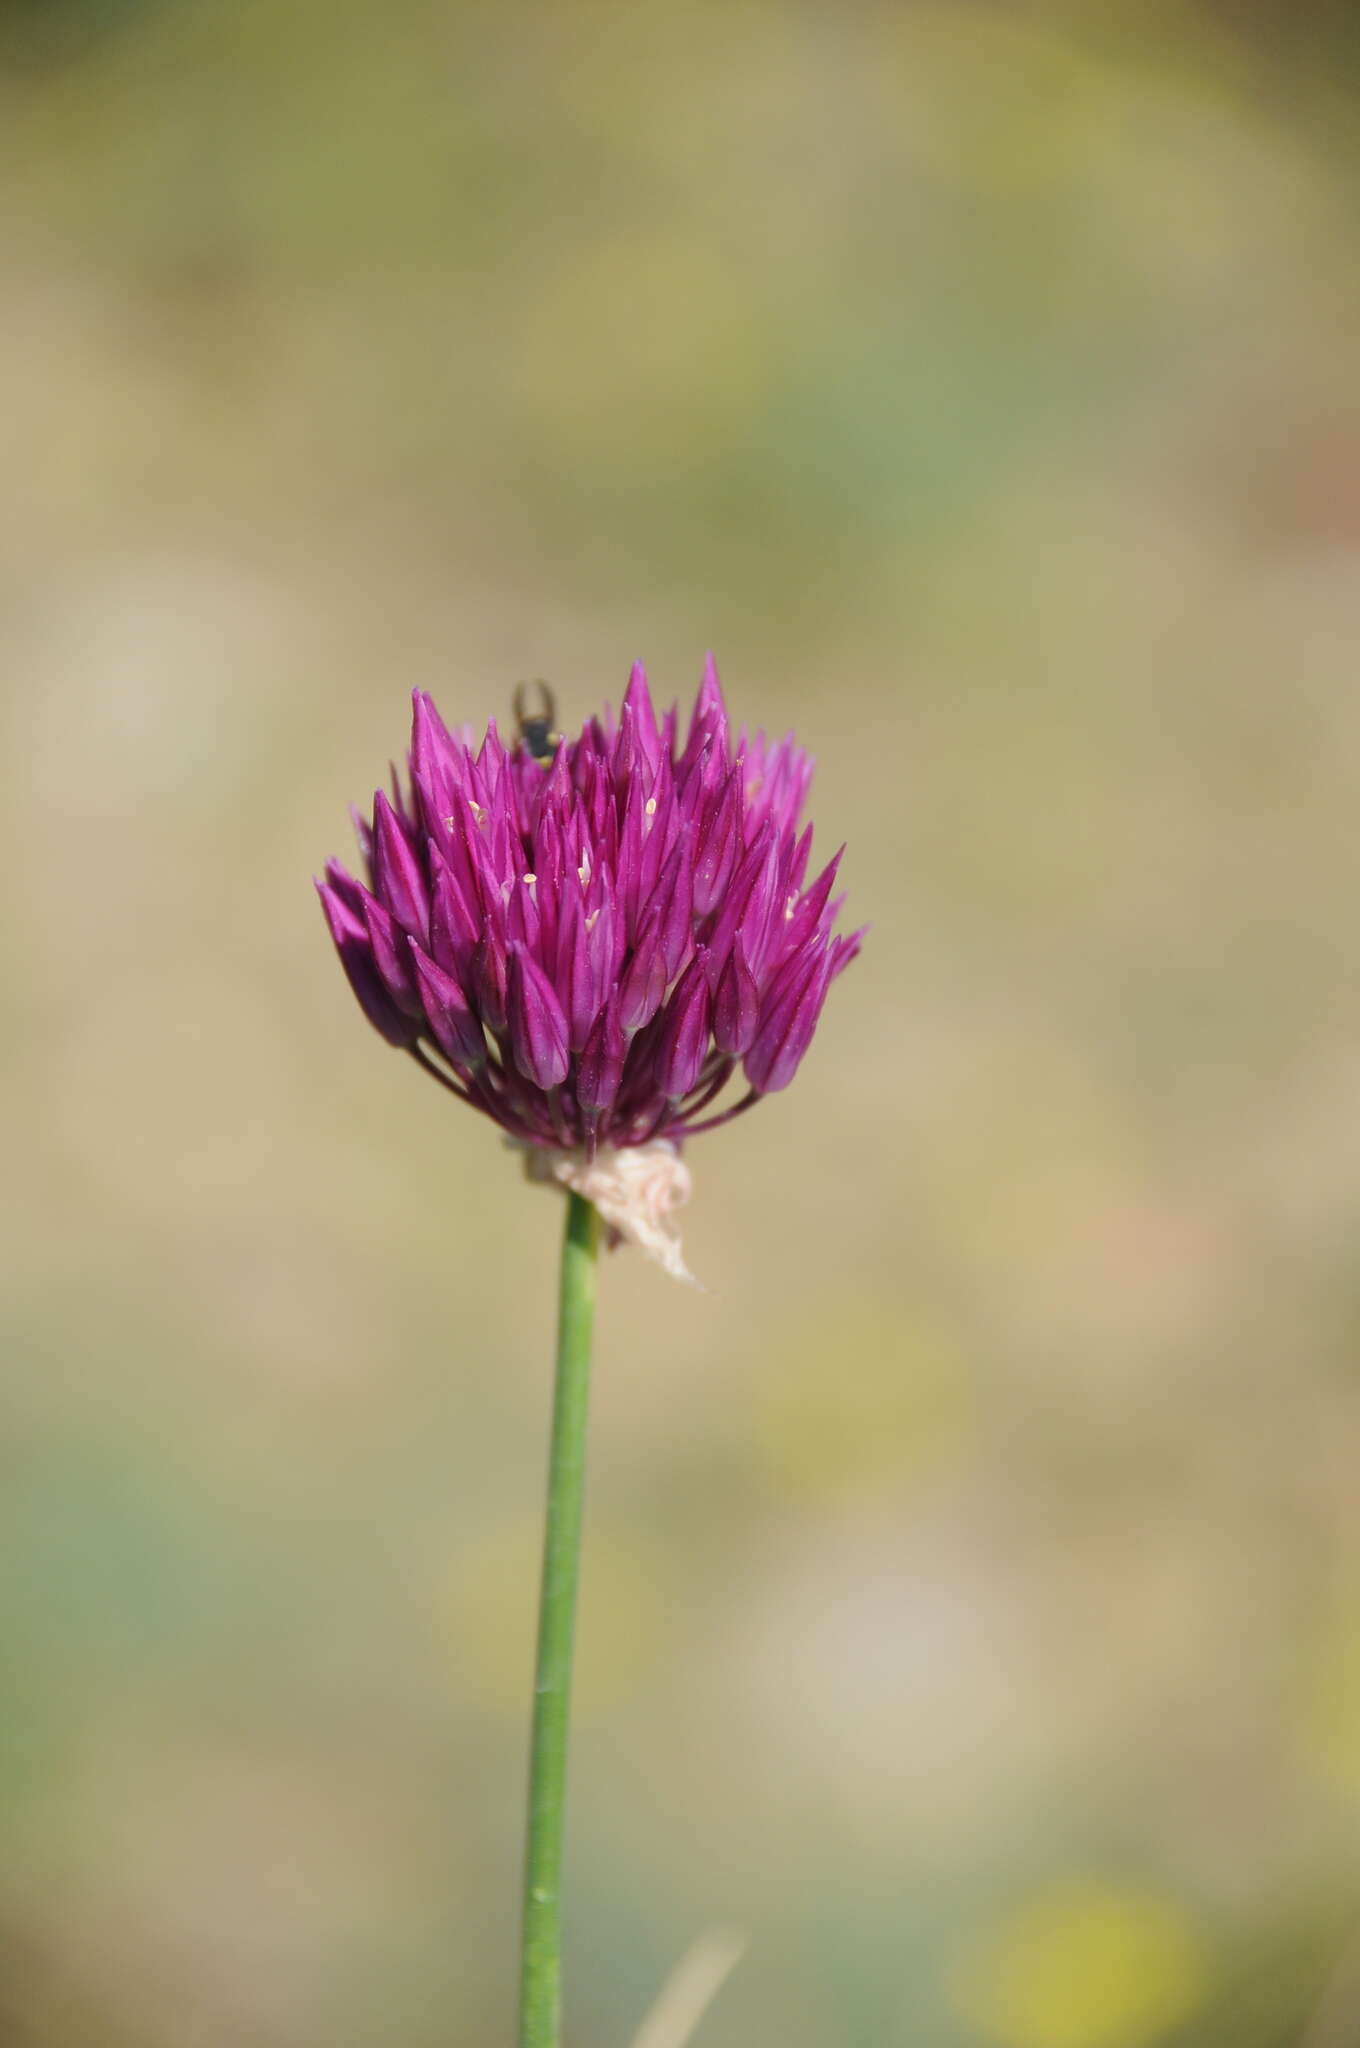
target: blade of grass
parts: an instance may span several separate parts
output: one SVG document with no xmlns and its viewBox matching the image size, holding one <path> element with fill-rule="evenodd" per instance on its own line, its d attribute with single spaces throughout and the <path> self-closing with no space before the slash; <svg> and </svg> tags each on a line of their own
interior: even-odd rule
<svg viewBox="0 0 1360 2048">
<path fill-rule="evenodd" d="M 676 1966 L 633 2042 L 631 2048 L 686 2048 L 712 2003 L 747 1948 L 747 1937 L 730 1930 L 716 1929 L 700 1937 Z"/>
</svg>

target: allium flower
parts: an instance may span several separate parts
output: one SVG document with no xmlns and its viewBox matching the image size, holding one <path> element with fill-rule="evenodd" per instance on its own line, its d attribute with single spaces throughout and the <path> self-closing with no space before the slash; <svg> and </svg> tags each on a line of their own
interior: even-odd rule
<svg viewBox="0 0 1360 2048">
<path fill-rule="evenodd" d="M 683 744 L 674 708 L 658 723 L 641 665 L 633 669 L 617 722 L 607 709 L 571 741 L 555 735 L 547 690 L 536 716 L 516 705 L 516 738 L 447 731 L 427 694 L 416 692 L 406 786 L 394 768 L 390 796 L 377 792 L 370 820 L 356 819 L 368 880 L 363 883 L 332 861 L 318 887 L 331 934 L 360 1005 L 379 1033 L 520 1145 L 530 1176 L 567 1189 L 533 1716 L 521 1955 L 520 2048 L 561 2048 L 562 1860 L 572 1646 L 580 1561 L 587 1402 L 599 1244 L 606 1231 L 637 1244 L 676 1276 L 687 1277 L 670 1213 L 689 1189 L 680 1144 L 789 1085 L 811 1041 L 830 983 L 858 952 L 861 933 L 835 936 L 837 856 L 807 885 L 812 829 L 800 827 L 812 764 L 791 738 L 733 737 L 710 656 Z M 728 1109 L 718 1100 L 740 1065 L 748 1087 Z"/>
<path fill-rule="evenodd" d="M 368 883 L 331 861 L 318 888 L 333 939 L 360 1006 L 381 1035 L 525 1146 L 585 1156 L 693 1136 L 789 1085 L 810 1043 L 830 983 L 858 952 L 861 933 L 835 937 L 837 856 L 805 887 L 812 833 L 799 827 L 813 765 L 791 738 L 733 737 L 711 656 L 682 746 L 674 708 L 658 723 L 641 664 L 633 668 L 617 722 L 608 709 L 572 741 L 550 734 L 551 714 L 521 721 L 520 735 L 507 746 L 491 722 L 479 746 L 470 727 L 451 734 L 426 693 L 416 691 L 406 790 L 394 768 L 391 796 L 377 792 L 370 822 L 355 815 Z M 749 1090 L 732 1108 L 703 1119 L 740 1062 Z"/>
</svg>

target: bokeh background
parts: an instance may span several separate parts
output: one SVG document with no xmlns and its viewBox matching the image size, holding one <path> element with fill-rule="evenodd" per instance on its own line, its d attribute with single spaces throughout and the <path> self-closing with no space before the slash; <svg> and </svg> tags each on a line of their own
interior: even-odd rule
<svg viewBox="0 0 1360 2048">
<path fill-rule="evenodd" d="M 511 2038 L 525 1739 L 558 1215 L 497 1144 L 367 1031 L 331 958 L 309 882 L 403 742 L 412 685 L 477 721 L 542 673 L 578 722 L 645 656 L 661 697 L 689 696 L 711 644 L 739 718 L 799 733 L 820 757 L 814 816 L 873 932 L 792 1092 L 694 1150 L 693 1294 L 620 1254 L 606 1271 L 597 1374 L 569 1859 L 571 2048 L 627 2048 L 668 1971 L 707 1929 L 738 1929 L 748 1949 L 695 2039 L 706 2048 L 1353 2048 L 1360 2040 L 1360 826 L 1359 32 L 1353 7 L 714 3 L 465 7 L 396 0 L 9 0 L 0 17 L 0 322 L 7 891 L 4 1481 L 0 1498 L 0 2039 L 27 2048 L 490 2048 Z"/>
</svg>

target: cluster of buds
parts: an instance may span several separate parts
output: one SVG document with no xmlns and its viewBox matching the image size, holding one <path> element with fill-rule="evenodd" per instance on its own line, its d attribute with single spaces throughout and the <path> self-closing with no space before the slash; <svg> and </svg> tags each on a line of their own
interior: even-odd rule
<svg viewBox="0 0 1360 2048">
<path fill-rule="evenodd" d="M 571 741 L 551 733 L 551 703 L 506 745 L 492 723 L 479 743 L 470 727 L 451 734 L 426 693 L 416 692 L 406 788 L 394 770 L 391 796 L 377 792 L 370 821 L 356 817 L 367 883 L 332 861 L 317 888 L 339 956 L 364 1013 L 381 1034 L 525 1145 L 577 1153 L 686 1139 L 789 1085 L 810 1042 L 830 983 L 858 952 L 861 933 L 835 937 L 837 856 L 806 886 L 812 827 L 800 828 L 812 763 L 792 740 L 732 734 L 711 657 L 682 745 L 674 708 L 658 722 L 641 664 L 633 669 L 617 720 L 606 710 Z M 741 1064 L 748 1090 L 733 1106 L 704 1117 Z"/>
</svg>

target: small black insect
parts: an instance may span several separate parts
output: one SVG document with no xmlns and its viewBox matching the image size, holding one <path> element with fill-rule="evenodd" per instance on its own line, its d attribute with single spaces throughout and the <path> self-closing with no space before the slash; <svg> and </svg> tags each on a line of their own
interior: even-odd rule
<svg viewBox="0 0 1360 2048">
<path fill-rule="evenodd" d="M 531 683 L 521 683 L 516 686 L 513 703 L 519 742 L 534 759 L 545 767 L 551 765 L 562 736 L 556 729 L 556 710 L 554 696 L 545 681 L 537 679 Z M 538 708 L 530 710 L 531 693 L 536 693 Z"/>
</svg>

